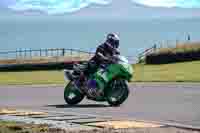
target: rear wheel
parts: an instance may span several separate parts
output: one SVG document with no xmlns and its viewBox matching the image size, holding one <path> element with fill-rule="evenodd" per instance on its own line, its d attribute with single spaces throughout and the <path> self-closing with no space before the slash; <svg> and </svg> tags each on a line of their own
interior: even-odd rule
<svg viewBox="0 0 200 133">
<path fill-rule="evenodd" d="M 64 98 L 67 104 L 68 103 L 70 105 L 74 105 L 79 103 L 84 99 L 84 95 L 83 95 L 72 81 L 71 82 L 70 81 L 66 87 L 65 86 L 64 94 Z"/>
<path fill-rule="evenodd" d="M 106 96 L 107 98 L 107 102 L 112 106 L 119 106 L 128 98 L 129 92 L 128 84 L 127 84 L 126 80 L 120 79 L 116 79 L 118 80 L 111 81 L 111 84 L 110 82 L 109 88 L 107 88 Z"/>
</svg>

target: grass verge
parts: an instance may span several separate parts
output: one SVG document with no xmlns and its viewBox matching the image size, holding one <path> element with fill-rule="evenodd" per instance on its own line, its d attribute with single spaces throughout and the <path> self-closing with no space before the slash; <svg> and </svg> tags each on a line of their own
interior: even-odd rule
<svg viewBox="0 0 200 133">
<path fill-rule="evenodd" d="M 42 84 L 64 84 L 64 78 L 63 71 L 32 71 L 28 72 L 0 72 L 0 85 L 25 85 Z"/>
<path fill-rule="evenodd" d="M 159 65 L 155 65 L 137 64 L 133 65 L 134 71 L 135 71 L 133 80 L 131 81 L 138 82 L 200 82 L 200 61 L 195 61 L 191 62 L 187 62 L 170 64 Z M 64 84 L 64 80 L 63 71 L 31 71 L 29 72 L 1 72 L 0 75 L 0 85 L 28 85 L 47 84 Z"/>
<path fill-rule="evenodd" d="M 174 63 L 172 64 L 156 65 L 137 64 L 133 65 L 135 72 L 134 76 L 133 81 L 140 82 L 200 82 L 200 61 L 193 61 L 192 62 Z"/>
</svg>

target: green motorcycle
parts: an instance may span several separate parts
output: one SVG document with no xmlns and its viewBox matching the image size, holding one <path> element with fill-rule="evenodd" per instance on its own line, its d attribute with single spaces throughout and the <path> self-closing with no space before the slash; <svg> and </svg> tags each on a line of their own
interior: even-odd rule
<svg viewBox="0 0 200 133">
<path fill-rule="evenodd" d="M 64 98 L 66 102 L 70 105 L 74 105 L 79 103 L 83 100 L 86 95 L 87 99 L 101 102 L 102 101 L 106 101 L 112 106 L 118 106 L 120 105 L 128 98 L 129 92 L 128 82 L 131 80 L 133 73 L 133 69 L 126 58 L 123 56 L 118 55 L 118 56 L 113 57 L 115 61 L 115 63 L 110 64 L 106 66 L 102 66 L 96 69 L 97 71 L 90 74 L 82 80 L 80 78 L 81 72 L 85 69 L 89 69 L 83 64 L 78 64 L 74 65 L 73 70 L 72 72 L 68 71 L 69 70 L 64 70 L 65 79 L 69 82 L 66 86 L 64 92 Z M 95 88 L 91 88 L 94 84 Z M 90 85 L 93 84 L 92 86 Z"/>
</svg>

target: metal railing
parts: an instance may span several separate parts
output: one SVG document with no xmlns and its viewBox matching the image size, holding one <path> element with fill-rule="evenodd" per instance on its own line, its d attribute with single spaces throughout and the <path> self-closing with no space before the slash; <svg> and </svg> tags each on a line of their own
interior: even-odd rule
<svg viewBox="0 0 200 133">
<path fill-rule="evenodd" d="M 0 59 L 25 59 L 29 58 L 30 59 L 36 57 L 51 57 L 68 56 L 80 56 L 80 58 L 82 54 L 88 55 L 89 56 L 93 55 L 93 53 L 75 49 L 56 48 L 52 49 L 20 49 L 13 51 L 0 52 Z"/>
<path fill-rule="evenodd" d="M 17 64 L 22 64 L 27 62 L 31 63 L 34 62 L 35 58 L 37 60 L 43 60 L 43 59 L 49 62 L 60 62 L 60 58 L 63 61 L 74 61 L 83 60 L 87 60 L 93 56 L 94 54 L 94 52 L 90 52 L 76 49 L 56 48 L 52 48 L 54 49 L 18 49 L 14 51 L 10 51 L 0 52 L 0 64 Z M 137 59 L 136 58 L 135 56 L 126 56 L 130 63 L 135 63 Z"/>
<path fill-rule="evenodd" d="M 71 62 L 84 61 L 88 60 L 92 57 L 94 53 L 81 50 L 73 49 L 57 48 L 53 48 L 55 49 L 20 49 L 13 51 L 0 52 L 0 63 L 1 65 L 6 64 L 37 64 L 46 63 L 50 63 L 55 62 L 53 63 L 66 62 Z"/>
<path fill-rule="evenodd" d="M 145 57 L 149 54 L 150 54 L 156 51 L 157 49 L 157 45 L 156 44 L 151 47 L 138 54 L 138 61 L 137 62 L 139 63 L 143 61 L 144 61 Z"/>
</svg>

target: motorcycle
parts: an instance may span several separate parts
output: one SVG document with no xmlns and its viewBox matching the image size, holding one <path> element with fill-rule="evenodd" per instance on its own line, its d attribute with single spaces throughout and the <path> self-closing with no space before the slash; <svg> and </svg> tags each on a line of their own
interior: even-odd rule
<svg viewBox="0 0 200 133">
<path fill-rule="evenodd" d="M 65 79 L 68 83 L 65 88 L 64 93 L 64 98 L 67 104 L 72 105 L 78 104 L 79 103 L 83 100 L 86 95 L 87 99 L 92 100 L 99 102 L 103 102 L 107 101 L 111 106 L 118 106 L 120 105 L 128 98 L 129 92 L 128 82 L 130 81 L 133 75 L 133 69 L 126 58 L 123 56 L 118 55 L 113 57 L 112 57 L 115 61 L 110 64 L 105 65 L 101 65 L 98 69 L 94 69 L 98 71 L 92 72 L 88 75 L 90 76 L 84 77 L 84 80 L 81 79 L 82 75 L 81 72 L 85 69 L 89 69 L 90 72 L 92 70 L 84 65 L 86 64 L 77 64 L 73 65 L 73 69 L 71 73 L 69 70 L 64 70 L 64 77 Z M 95 89 L 91 87 L 91 83 L 95 85 Z M 96 81 L 93 83 L 91 82 Z"/>
</svg>

